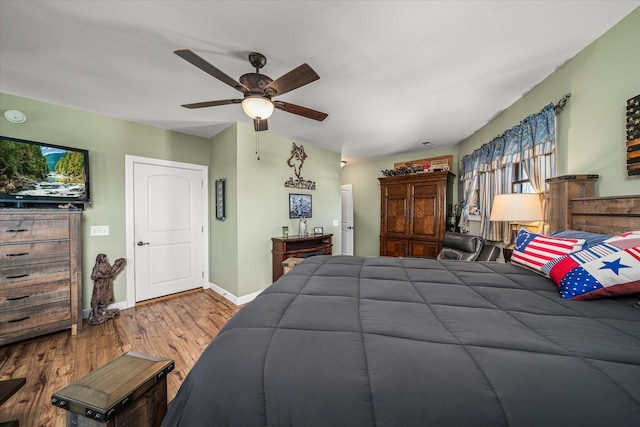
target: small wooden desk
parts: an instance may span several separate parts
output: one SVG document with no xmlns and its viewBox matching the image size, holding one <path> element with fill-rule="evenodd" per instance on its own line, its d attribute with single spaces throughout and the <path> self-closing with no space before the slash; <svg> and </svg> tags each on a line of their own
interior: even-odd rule
<svg viewBox="0 0 640 427">
<path fill-rule="evenodd" d="M 284 274 L 284 269 L 283 262 L 289 258 L 303 258 L 313 254 L 328 255 L 332 255 L 332 234 L 323 234 L 321 235 L 295 236 L 290 236 L 286 238 L 277 237 L 272 239 L 272 280 L 275 281 Z"/>
<path fill-rule="evenodd" d="M 26 382 L 26 378 L 17 378 L 13 379 L 0 381 L 0 406 L 4 403 L 20 389 Z M 0 427 L 18 427 L 20 423 L 16 420 L 5 422 L 0 422 Z"/>
</svg>

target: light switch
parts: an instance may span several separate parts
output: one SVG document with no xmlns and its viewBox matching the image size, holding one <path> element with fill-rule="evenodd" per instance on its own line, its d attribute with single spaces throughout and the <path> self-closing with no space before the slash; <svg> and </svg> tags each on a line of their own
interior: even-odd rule
<svg viewBox="0 0 640 427">
<path fill-rule="evenodd" d="M 91 226 L 90 229 L 90 235 L 93 236 L 108 236 L 109 234 L 109 226 Z"/>
<path fill-rule="evenodd" d="M 333 222 L 333 226 L 339 226 L 339 221 L 338 219 L 334 219 Z"/>
</svg>

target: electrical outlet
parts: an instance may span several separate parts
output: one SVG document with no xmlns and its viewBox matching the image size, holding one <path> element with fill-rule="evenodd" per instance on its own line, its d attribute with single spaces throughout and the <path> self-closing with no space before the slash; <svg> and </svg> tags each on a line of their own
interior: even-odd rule
<svg viewBox="0 0 640 427">
<path fill-rule="evenodd" d="M 91 226 L 90 229 L 90 235 L 93 236 L 108 236 L 109 234 L 109 226 Z"/>
</svg>

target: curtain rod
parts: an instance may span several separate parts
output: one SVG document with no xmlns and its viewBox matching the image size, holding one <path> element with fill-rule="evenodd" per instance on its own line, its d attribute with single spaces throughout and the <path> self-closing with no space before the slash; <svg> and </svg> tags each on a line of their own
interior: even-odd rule
<svg viewBox="0 0 640 427">
<path fill-rule="evenodd" d="M 568 93 L 560 99 L 557 104 L 554 105 L 554 111 L 556 114 L 562 111 L 566 105 L 567 101 L 571 97 L 571 93 Z M 506 131 L 499 135 L 495 138 L 494 139 L 501 137 L 505 135 Z M 488 142 L 482 145 L 488 144 L 491 142 Z M 544 111 L 544 107 L 543 109 L 540 111 Z"/>
<path fill-rule="evenodd" d="M 571 93 L 567 93 L 564 97 L 562 97 L 558 103 L 554 105 L 554 110 L 556 114 L 562 111 L 564 108 L 568 100 L 571 96 Z"/>
</svg>

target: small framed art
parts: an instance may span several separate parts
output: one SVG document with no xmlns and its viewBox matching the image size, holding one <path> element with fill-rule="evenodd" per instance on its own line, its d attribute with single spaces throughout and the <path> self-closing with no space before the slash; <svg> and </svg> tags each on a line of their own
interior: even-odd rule
<svg viewBox="0 0 640 427">
<path fill-rule="evenodd" d="M 225 220 L 225 179 L 219 179 L 215 181 L 216 206 L 216 220 Z"/>
<path fill-rule="evenodd" d="M 312 218 L 312 196 L 308 194 L 295 194 L 289 193 L 289 218 Z"/>
<path fill-rule="evenodd" d="M 314 235 L 320 235 L 324 234 L 323 231 L 323 227 L 314 227 Z"/>
</svg>

